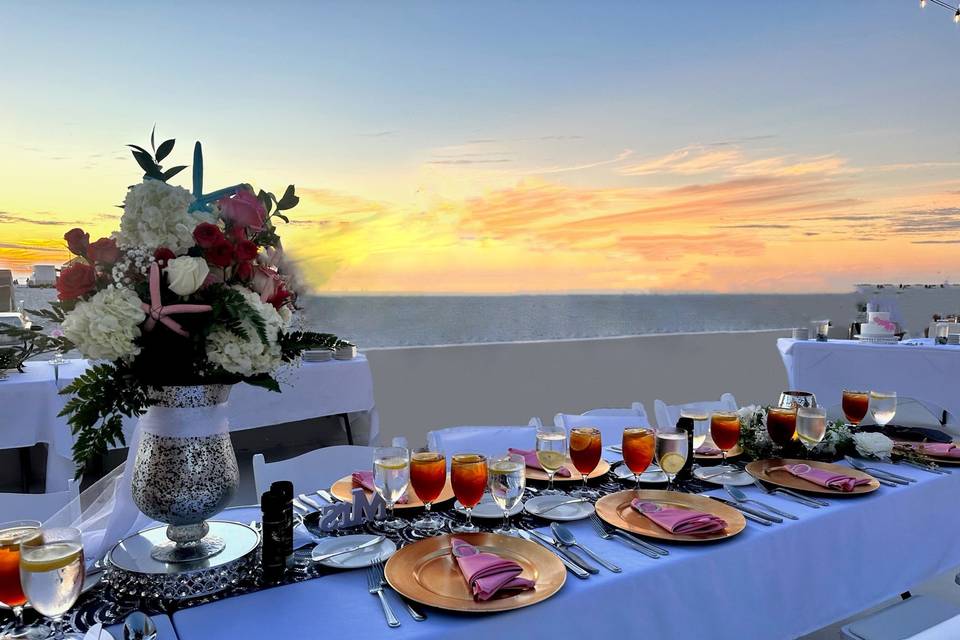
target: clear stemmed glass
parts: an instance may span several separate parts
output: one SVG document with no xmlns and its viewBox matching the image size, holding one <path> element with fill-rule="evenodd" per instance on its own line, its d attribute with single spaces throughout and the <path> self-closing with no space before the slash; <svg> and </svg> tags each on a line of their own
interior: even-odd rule
<svg viewBox="0 0 960 640">
<path fill-rule="evenodd" d="M 882 427 L 886 426 L 895 416 L 897 407 L 897 395 L 895 391 L 870 391 L 869 410 L 876 424 Z"/>
<path fill-rule="evenodd" d="M 826 409 L 821 407 L 800 407 L 797 409 L 796 426 L 796 432 L 800 440 L 808 450 L 812 449 L 818 445 L 825 436 L 826 428 Z"/>
<path fill-rule="evenodd" d="M 536 437 L 536 455 L 541 466 L 548 476 L 548 488 L 540 493 L 542 495 L 558 495 L 563 493 L 554 489 L 554 477 L 556 473 L 566 462 L 567 437 L 564 428 L 549 424 L 538 426 Z"/>
<path fill-rule="evenodd" d="M 52 621 L 53 638 L 57 640 L 82 640 L 82 635 L 63 632 L 63 615 L 75 604 L 81 592 L 85 574 L 83 548 L 80 530 L 73 528 L 40 529 L 34 536 L 23 540 L 20 545 L 20 579 L 25 594 L 35 610 Z"/>
<path fill-rule="evenodd" d="M 511 510 L 520 502 L 524 494 L 525 486 L 525 457 L 515 454 L 510 454 L 493 461 L 489 466 L 488 472 L 490 493 L 493 499 L 503 512 L 503 522 L 501 528 L 494 532 L 508 535 L 511 531 L 509 519 Z"/>
<path fill-rule="evenodd" d="M 396 502 L 405 496 L 410 480 L 410 457 L 408 449 L 401 447 L 377 447 L 374 452 L 373 470 L 374 474 L 374 485 L 378 494 L 385 500 L 387 507 L 388 517 L 380 524 L 395 531 L 407 525 L 403 520 L 394 516 L 394 509 Z"/>
<path fill-rule="evenodd" d="M 624 461 L 634 476 L 637 490 L 641 489 L 640 478 L 643 472 L 648 468 L 654 457 L 656 433 L 653 429 L 642 427 L 628 427 L 623 430 L 621 449 Z"/>
<path fill-rule="evenodd" d="M 466 523 L 450 528 L 452 531 L 460 533 L 472 533 L 480 530 L 472 521 L 472 510 L 481 500 L 487 485 L 487 458 L 480 454 L 466 453 L 453 455 L 451 463 L 451 482 L 454 493 L 457 499 L 466 511 Z"/>
<path fill-rule="evenodd" d="M 865 391 L 845 390 L 842 393 L 842 410 L 849 424 L 854 427 L 860 424 L 868 412 L 869 402 L 869 392 Z"/>
<path fill-rule="evenodd" d="M 569 439 L 569 453 L 573 465 L 581 475 L 582 481 L 582 487 L 570 493 L 579 498 L 594 499 L 599 497 L 599 492 L 589 488 L 588 477 L 596 468 L 599 463 L 602 452 L 602 438 L 599 429 L 592 427 L 575 427 L 570 430 Z"/>
<path fill-rule="evenodd" d="M 443 528 L 443 520 L 431 512 L 432 503 L 439 497 L 445 486 L 447 477 L 446 458 L 443 452 L 423 450 L 411 454 L 410 479 L 412 488 L 420 500 L 424 502 L 424 515 L 414 522 L 413 526 L 417 529 L 429 532 L 435 532 Z"/>
<path fill-rule="evenodd" d="M 683 468 L 688 456 L 688 446 L 686 433 L 659 431 L 656 436 L 656 456 L 658 464 L 668 477 L 666 490 L 670 491 L 673 487 L 673 481 L 677 473 Z"/>
<path fill-rule="evenodd" d="M 715 444 L 722 452 L 722 464 L 726 466 L 726 458 L 727 452 L 735 447 L 739 441 L 740 433 L 740 424 L 738 415 L 734 412 L 714 412 L 711 416 L 711 438 Z"/>
<path fill-rule="evenodd" d="M 788 446 L 791 442 L 796 434 L 797 412 L 797 407 L 790 408 L 772 407 L 767 411 L 767 431 L 769 436 L 773 443 L 782 449 Z"/>
<path fill-rule="evenodd" d="M 35 535 L 41 526 L 41 522 L 29 520 L 21 520 L 0 524 L 0 602 L 12 609 L 15 618 L 14 625 L 2 638 L 36 640 L 48 637 L 51 629 L 36 626 L 28 627 L 23 624 L 23 609 L 27 601 L 21 583 L 19 566 L 20 552 L 20 545 L 22 541 Z"/>
<path fill-rule="evenodd" d="M 705 443 L 709 429 L 709 413 L 705 410 L 692 407 L 681 409 L 680 417 L 690 418 L 694 421 L 693 448 L 695 452 Z"/>
</svg>

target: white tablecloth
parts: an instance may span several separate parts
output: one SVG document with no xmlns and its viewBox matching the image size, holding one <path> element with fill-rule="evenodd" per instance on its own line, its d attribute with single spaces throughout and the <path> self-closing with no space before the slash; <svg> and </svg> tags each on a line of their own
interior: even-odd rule
<svg viewBox="0 0 960 640">
<path fill-rule="evenodd" d="M 953 416 L 960 417 L 960 394 L 956 388 L 960 379 L 960 346 L 925 344 L 914 347 L 904 343 L 891 345 L 863 344 L 856 341 L 832 340 L 827 342 L 803 341 L 781 338 L 776 342 L 787 372 L 790 388 L 813 392 L 822 406 L 840 404 L 843 388 L 852 388 L 896 391 L 900 395 L 930 402 L 950 412 Z"/>
<path fill-rule="evenodd" d="M 231 430 L 241 430 L 332 415 L 346 414 L 358 419 L 355 432 L 357 445 L 375 440 L 378 432 L 378 418 L 375 407 L 371 372 L 365 356 L 359 355 L 352 360 L 302 364 L 297 368 L 287 367 L 279 373 L 282 394 L 243 384 L 237 385 L 230 394 L 229 417 Z M 73 473 L 71 454 L 73 439 L 65 419 L 56 417 L 68 398 L 58 395 L 58 385 L 54 378 L 54 367 L 47 362 L 28 362 L 24 374 L 12 373 L 0 383 L 0 449 L 30 446 L 37 443 L 50 444 L 47 467 L 48 486 L 57 490 Z M 88 364 L 83 360 L 70 360 L 59 368 L 59 387 L 63 387 L 85 370 Z M 124 430 L 128 441 L 136 420 L 125 420 Z"/>
<path fill-rule="evenodd" d="M 724 543 L 705 545 L 670 545 L 671 556 L 654 561 L 615 541 L 600 540 L 585 520 L 571 525 L 579 540 L 623 568 L 621 575 L 602 571 L 585 581 L 570 576 L 559 594 L 531 608 L 491 615 L 460 615 L 429 609 L 427 622 L 413 622 L 390 593 L 401 627 L 388 630 L 376 598 L 368 594 L 364 571 L 345 571 L 304 582 L 231 598 L 178 612 L 172 617 L 181 640 L 277 638 L 359 638 L 428 639 L 513 637 L 594 638 L 643 637 L 653 639 L 771 640 L 796 638 L 886 600 L 932 576 L 960 564 L 960 537 L 951 534 L 960 527 L 960 510 L 954 508 L 960 475 L 936 476 L 898 465 L 895 472 L 919 479 L 916 485 L 896 489 L 883 487 L 869 497 L 833 499 L 831 506 L 815 510 L 774 497 L 761 498 L 802 518 L 766 528 L 750 523 L 742 534 Z M 223 516 L 243 522 L 258 516 L 254 510 L 226 512 Z M 750 486 L 746 492 L 759 499 L 758 490 Z"/>
</svg>

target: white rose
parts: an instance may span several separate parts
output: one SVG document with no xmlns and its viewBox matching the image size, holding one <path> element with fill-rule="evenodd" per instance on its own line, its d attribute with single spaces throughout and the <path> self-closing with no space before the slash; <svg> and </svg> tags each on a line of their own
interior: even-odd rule
<svg viewBox="0 0 960 640">
<path fill-rule="evenodd" d="M 209 274 L 209 267 L 205 259 L 201 257 L 182 256 L 169 261 L 165 270 L 168 277 L 168 285 L 171 291 L 181 296 L 187 296 L 198 290 Z"/>
<path fill-rule="evenodd" d="M 893 441 L 882 433 L 862 432 L 853 433 L 853 439 L 857 452 L 864 457 L 880 459 L 888 459 L 892 452 L 893 448 Z"/>
</svg>

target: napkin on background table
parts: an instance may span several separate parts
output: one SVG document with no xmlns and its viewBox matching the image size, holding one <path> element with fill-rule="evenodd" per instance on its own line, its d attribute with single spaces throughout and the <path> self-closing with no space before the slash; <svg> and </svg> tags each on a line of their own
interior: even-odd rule
<svg viewBox="0 0 960 640">
<path fill-rule="evenodd" d="M 785 465 L 768 469 L 768 473 L 781 470 L 826 488 L 846 492 L 851 492 L 858 486 L 869 484 L 871 479 L 863 478 L 857 478 L 838 472 L 834 472 L 816 468 L 804 463 Z"/>
<path fill-rule="evenodd" d="M 634 499 L 630 504 L 633 508 L 662 528 L 674 534 L 705 534 L 722 532 L 727 526 L 726 520 L 714 515 L 690 509 L 667 507 L 663 505 L 638 499 Z"/>
<path fill-rule="evenodd" d="M 376 493 L 376 488 L 374 482 L 374 475 L 372 471 L 362 470 L 360 471 L 352 472 L 352 483 L 354 488 L 359 487 L 371 492 Z M 406 504 L 409 500 L 409 496 L 405 495 L 398 500 L 396 504 Z"/>
<path fill-rule="evenodd" d="M 503 558 L 494 554 L 480 551 L 475 547 L 458 538 L 453 538 L 451 551 L 464 577 L 470 586 L 475 599 L 482 601 L 488 600 L 502 590 L 527 590 L 535 588 L 535 581 L 520 577 L 523 568 L 514 561 Z"/>
<path fill-rule="evenodd" d="M 705 443 L 695 450 L 696 454 L 713 456 L 714 455 L 719 455 L 723 452 L 719 449 L 709 444 Z"/>
<path fill-rule="evenodd" d="M 543 471 L 542 467 L 536 455 L 536 450 L 527 450 L 512 448 L 508 448 L 508 453 L 519 455 L 523 457 L 527 467 Z M 571 473 L 569 469 L 565 467 L 562 467 L 554 474 L 559 477 L 570 477 Z"/>
<path fill-rule="evenodd" d="M 960 448 L 953 443 L 912 443 L 907 446 L 921 453 L 942 457 L 956 458 L 960 459 Z"/>
</svg>

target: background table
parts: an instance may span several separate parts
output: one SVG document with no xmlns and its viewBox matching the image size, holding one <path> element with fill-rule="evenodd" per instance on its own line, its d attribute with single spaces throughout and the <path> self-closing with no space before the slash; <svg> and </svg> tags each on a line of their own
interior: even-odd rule
<svg viewBox="0 0 960 640">
<path fill-rule="evenodd" d="M 960 524 L 960 511 L 952 507 L 960 484 L 960 473 L 938 477 L 906 466 L 888 467 L 918 480 L 914 486 L 894 488 L 882 487 L 870 496 L 831 499 L 831 506 L 815 510 L 769 495 L 761 499 L 800 516 L 800 520 L 764 528 L 749 522 L 744 533 L 726 542 L 704 545 L 670 545 L 670 556 L 654 561 L 615 541 L 600 540 L 585 520 L 571 524 L 579 540 L 623 568 L 621 575 L 605 571 L 584 581 L 571 576 L 558 595 L 530 608 L 493 615 L 461 615 L 429 609 L 426 622 L 414 622 L 400 606 L 394 594 L 388 595 L 402 624 L 398 629 L 387 629 L 377 599 L 367 592 L 365 571 L 345 571 L 179 611 L 172 618 L 181 640 L 231 639 L 335 637 L 427 639 L 511 637 L 526 635 L 563 638 L 640 636 L 653 639 L 711 638 L 717 640 L 752 638 L 772 640 L 796 638 L 892 598 L 929 577 L 960 564 L 960 537 L 951 534 Z M 258 517 L 256 509 L 228 511 L 222 516 L 244 522 Z M 762 498 L 756 488 L 746 487 L 751 497 Z"/>
<path fill-rule="evenodd" d="M 358 443 L 366 444 L 375 440 L 378 433 L 378 417 L 374 401 L 372 375 L 366 358 L 362 354 L 351 360 L 309 363 L 283 368 L 278 375 L 283 393 L 277 393 L 244 384 L 236 385 L 230 395 L 229 416 L 231 431 L 249 429 L 326 416 L 345 416 Z M 71 450 L 74 441 L 65 419 L 56 417 L 69 397 L 57 394 L 59 390 L 87 369 L 86 360 L 69 360 L 59 367 L 59 382 L 55 380 L 54 367 L 45 361 L 28 362 L 24 374 L 10 373 L 7 379 L 0 381 L 0 449 L 27 447 L 40 443 L 48 443 L 47 482 L 51 490 L 60 490 L 74 473 Z M 136 421 L 124 420 L 124 431 L 128 441 Z"/>
<path fill-rule="evenodd" d="M 869 344 L 846 340 L 831 340 L 827 342 L 803 341 L 782 338 L 777 340 L 777 345 L 787 372 L 790 388 L 813 392 L 822 406 L 840 404 L 843 389 L 887 390 L 896 391 L 899 396 L 910 397 L 930 402 L 946 410 L 956 418 L 960 418 L 960 395 L 955 388 L 960 376 L 960 346 L 935 345 L 927 341 L 919 347 L 901 343 L 891 345 Z"/>
</svg>

